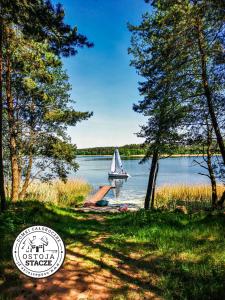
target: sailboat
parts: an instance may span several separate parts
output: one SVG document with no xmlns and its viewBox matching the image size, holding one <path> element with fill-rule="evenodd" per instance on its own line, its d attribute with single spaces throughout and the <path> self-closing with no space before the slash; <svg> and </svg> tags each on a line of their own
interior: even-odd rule
<svg viewBox="0 0 225 300">
<path fill-rule="evenodd" d="M 125 178 L 129 177 L 129 174 L 124 170 L 120 156 L 118 148 L 115 148 L 115 149 L 111 165 L 111 172 L 108 173 L 109 178 Z"/>
</svg>

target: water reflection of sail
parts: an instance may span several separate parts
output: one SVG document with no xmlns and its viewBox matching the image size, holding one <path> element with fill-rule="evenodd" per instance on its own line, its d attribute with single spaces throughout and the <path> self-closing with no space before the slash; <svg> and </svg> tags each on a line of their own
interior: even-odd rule
<svg viewBox="0 0 225 300">
<path fill-rule="evenodd" d="M 124 181 L 127 181 L 127 179 L 109 179 L 109 181 L 112 187 L 113 186 L 114 188 L 112 190 L 114 194 L 115 198 L 118 198 L 120 194 L 120 192 L 122 188 Z"/>
</svg>

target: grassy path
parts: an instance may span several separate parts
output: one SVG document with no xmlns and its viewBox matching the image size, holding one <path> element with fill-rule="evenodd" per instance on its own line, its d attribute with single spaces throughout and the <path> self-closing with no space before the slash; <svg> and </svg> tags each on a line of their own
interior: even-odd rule
<svg viewBox="0 0 225 300">
<path fill-rule="evenodd" d="M 101 299 L 193 299 L 223 299 L 225 292 L 225 214 L 210 215 L 205 213 L 195 214 L 190 216 L 172 213 L 151 212 L 146 213 L 142 211 L 116 214 L 108 213 L 83 213 L 50 205 L 46 205 L 36 202 L 26 202 L 16 204 L 13 209 L 0 216 L 1 247 L 0 282 L 0 299 Z M 67 245 L 67 255 L 63 267 L 55 274 L 48 278 L 36 280 L 25 277 L 16 270 L 11 259 L 11 247 L 17 233 L 25 227 L 35 224 L 43 224 L 51 227 L 59 233 Z"/>
</svg>

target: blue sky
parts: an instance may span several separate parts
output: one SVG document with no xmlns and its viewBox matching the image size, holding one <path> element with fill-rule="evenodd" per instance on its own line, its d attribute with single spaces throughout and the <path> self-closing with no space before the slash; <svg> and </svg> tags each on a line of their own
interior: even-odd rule
<svg viewBox="0 0 225 300">
<path fill-rule="evenodd" d="M 76 109 L 83 111 L 94 111 L 94 116 L 90 119 L 79 124 L 74 128 L 70 128 L 68 133 L 72 136 L 72 141 L 80 148 L 84 147 L 124 145 L 130 143 L 139 143 L 143 141 L 135 136 L 135 132 L 139 131 L 139 127 L 145 120 L 142 116 L 132 111 L 132 104 L 140 99 L 138 92 L 138 77 L 133 67 L 128 66 L 130 58 L 127 53 L 127 49 L 130 43 L 130 34 L 127 28 L 127 22 L 134 24 L 140 23 L 142 13 L 150 9 L 149 5 L 145 4 L 144 0 L 61 0 L 66 12 L 66 21 L 72 25 L 77 25 L 79 32 L 87 36 L 90 41 L 94 42 L 95 46 L 91 49 L 80 49 L 77 56 L 68 58 L 64 60 L 64 65 L 68 72 L 72 86 L 72 97 L 76 102 Z"/>
</svg>

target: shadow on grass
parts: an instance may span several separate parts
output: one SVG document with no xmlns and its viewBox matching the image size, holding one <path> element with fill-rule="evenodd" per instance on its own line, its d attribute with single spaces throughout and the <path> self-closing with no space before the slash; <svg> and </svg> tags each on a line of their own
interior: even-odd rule
<svg viewBox="0 0 225 300">
<path fill-rule="evenodd" d="M 0 286 L 0 294 L 3 299 L 11 299 L 19 294 L 23 294 L 26 299 L 39 299 L 42 294 L 46 295 L 46 300 L 52 295 L 62 296 L 74 290 L 75 295 L 90 290 L 97 296 L 99 292 L 107 299 L 113 299 L 106 290 L 105 283 L 110 281 L 112 277 L 118 279 L 120 283 L 110 291 L 116 295 L 129 298 L 128 292 L 131 286 L 135 287 L 142 296 L 145 291 L 151 292 L 158 296 L 162 295 L 167 299 L 224 299 L 225 289 L 225 273 L 221 263 L 217 263 L 210 259 L 211 251 L 219 246 L 223 247 L 225 243 L 223 239 L 211 241 L 195 239 L 192 233 L 206 230 L 213 233 L 214 227 L 224 238 L 224 231 L 225 219 L 223 215 L 209 216 L 204 214 L 187 216 L 179 214 L 154 212 L 148 213 L 141 211 L 137 213 L 112 214 L 108 213 L 81 213 L 68 208 L 61 208 L 33 201 L 17 202 L 10 209 L 0 216 L 0 273 L 1 277 Z M 26 227 L 39 224 L 49 226 L 60 234 L 66 244 L 79 244 L 80 248 L 89 249 L 87 253 L 72 248 L 66 252 L 75 259 L 67 261 L 61 270 L 49 278 L 38 280 L 32 279 L 28 280 L 17 271 L 12 263 L 11 250 L 14 240 L 18 233 Z M 175 256 L 182 251 L 195 251 L 199 246 L 199 253 L 203 248 L 206 253 L 196 261 L 189 259 L 183 260 Z M 78 259 L 87 262 L 91 262 L 92 266 L 87 268 L 83 267 L 75 261 Z M 101 253 L 100 257 L 91 254 L 96 250 Z M 174 240 L 170 241 L 167 236 L 170 233 Z M 103 240 L 96 241 L 102 236 L 106 236 Z M 161 246 L 168 250 L 162 253 Z M 144 231 L 145 235 L 138 235 Z"/>
</svg>

